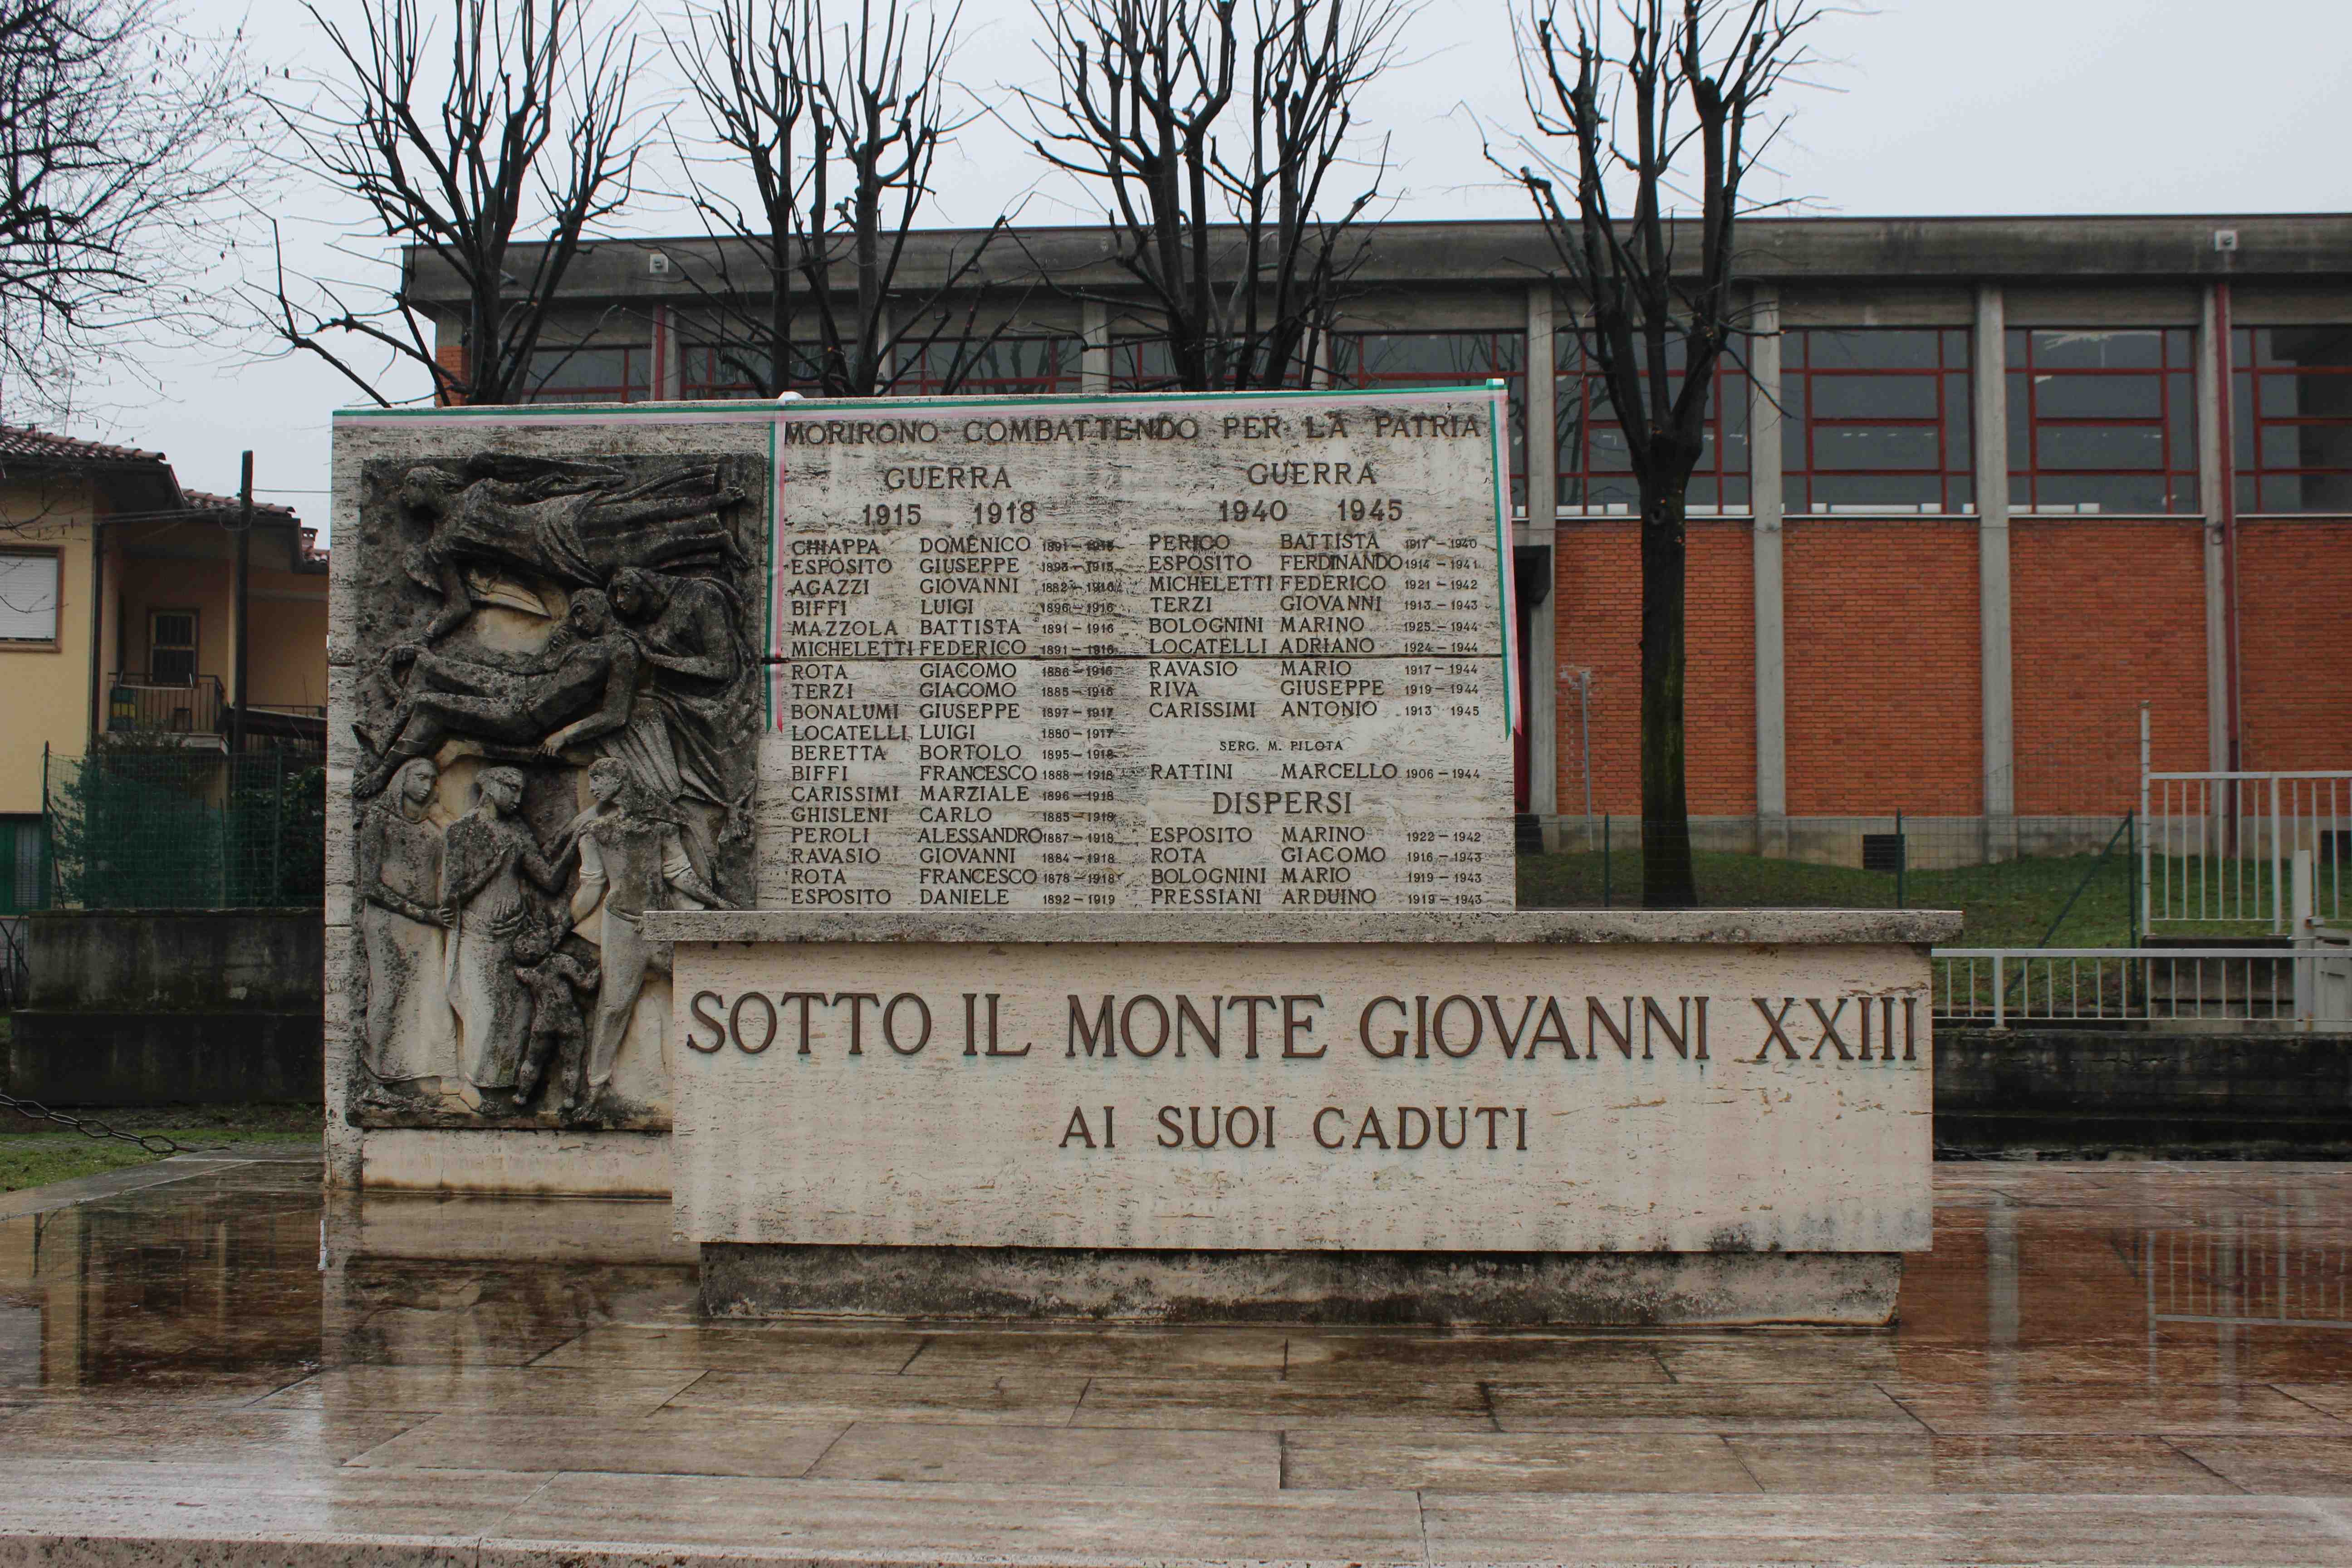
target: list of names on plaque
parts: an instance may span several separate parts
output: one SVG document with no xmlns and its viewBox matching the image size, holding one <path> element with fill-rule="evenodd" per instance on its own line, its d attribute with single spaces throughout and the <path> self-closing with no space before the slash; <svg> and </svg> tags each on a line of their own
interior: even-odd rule
<svg viewBox="0 0 2352 1568">
<path fill-rule="evenodd" d="M 1496 393 L 1476 391 L 1195 398 L 944 400 L 789 413 L 780 422 L 771 668 L 774 735 L 762 751 L 761 902 L 785 908 L 1087 910 L 1142 908 L 1423 911 L 1507 908 L 1513 904 L 1509 614 L 1498 508 Z"/>
</svg>

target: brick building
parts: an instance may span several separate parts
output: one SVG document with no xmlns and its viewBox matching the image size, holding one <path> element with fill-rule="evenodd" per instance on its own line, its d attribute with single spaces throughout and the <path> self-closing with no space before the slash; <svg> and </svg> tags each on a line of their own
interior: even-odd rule
<svg viewBox="0 0 2352 1568">
<path fill-rule="evenodd" d="M 1902 814 L 2013 842 L 2079 842 L 2136 801 L 2139 706 L 2148 705 L 2157 769 L 2352 767 L 2352 216 L 1751 220 L 1741 270 L 1755 330 L 1717 389 L 1712 445 L 1691 494 L 1688 684 L 1690 800 L 1705 837 L 1727 848 L 1843 838 L 1855 819 Z M 1575 306 L 1535 225 L 1500 222 L 1381 226 L 1317 374 L 1356 385 L 1506 378 L 1523 426 L 1554 436 L 1513 447 L 1524 642 L 1533 681 L 1520 804 L 1556 821 L 1638 812 L 1637 526 L 1621 440 L 1568 327 Z M 546 401 L 700 399 L 746 395 L 710 330 L 711 241 L 603 242 L 572 271 L 537 392 Z M 962 391 L 1076 392 L 1150 387 L 1150 320 L 1120 311 L 1124 281 L 1098 229 L 1028 231 L 954 322 L 1002 333 Z M 442 353 L 455 356 L 462 295 L 421 257 L 413 300 L 445 321 Z M 918 235 L 899 279 L 913 297 L 976 237 Z M 905 393 L 937 391 L 938 344 L 908 352 Z"/>
</svg>

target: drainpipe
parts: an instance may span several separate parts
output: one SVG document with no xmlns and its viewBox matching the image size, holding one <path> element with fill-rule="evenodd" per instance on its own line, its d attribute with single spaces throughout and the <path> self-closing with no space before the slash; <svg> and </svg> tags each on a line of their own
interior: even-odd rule
<svg viewBox="0 0 2352 1568">
<path fill-rule="evenodd" d="M 89 731 L 85 755 L 96 752 L 103 727 L 101 700 L 104 581 L 103 563 L 106 545 L 105 521 L 92 505 L 90 596 L 89 616 Z"/>
<path fill-rule="evenodd" d="M 249 551 L 254 517 L 253 503 L 253 452 L 243 452 L 239 515 L 235 542 L 234 616 L 235 625 L 232 669 L 233 697 L 229 746 L 232 756 L 242 755 L 245 749 L 247 705 L 247 626 L 249 616 Z"/>
<path fill-rule="evenodd" d="M 2226 757 L 2229 771 L 2242 768 L 2240 624 L 2235 524 L 2234 377 L 2231 286 L 2226 278 L 2215 283 L 2216 359 L 2219 384 L 2218 407 L 2222 560 L 2225 677 Z"/>
</svg>

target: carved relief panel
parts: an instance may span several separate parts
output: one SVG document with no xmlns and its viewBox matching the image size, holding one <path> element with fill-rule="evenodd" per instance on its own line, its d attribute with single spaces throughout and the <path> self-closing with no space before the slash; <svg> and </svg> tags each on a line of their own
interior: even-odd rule
<svg viewBox="0 0 2352 1568">
<path fill-rule="evenodd" d="M 752 902 L 756 743 L 766 713 L 761 626 L 767 467 L 743 455 L 604 456 L 583 459 L 486 450 L 463 457 L 373 458 L 362 465 L 354 522 L 367 584 L 345 610 L 352 700 L 335 716 L 355 743 L 351 776 L 352 910 L 351 1119 L 373 1126 L 661 1128 L 669 1121 L 668 953 L 641 933 L 646 912 L 667 908 L 741 908 Z"/>
</svg>

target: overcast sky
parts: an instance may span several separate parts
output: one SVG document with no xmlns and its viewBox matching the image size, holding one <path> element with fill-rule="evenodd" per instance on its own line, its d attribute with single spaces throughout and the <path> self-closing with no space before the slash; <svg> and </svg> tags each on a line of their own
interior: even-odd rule
<svg viewBox="0 0 2352 1568">
<path fill-rule="evenodd" d="M 1850 216 L 1920 215 L 2321 212 L 2352 210 L 2352 107 L 2343 76 L 2352 54 L 2352 5 L 2334 0 L 1898 0 L 1865 15 L 1831 16 L 1818 31 L 1819 86 L 1790 92 L 1795 116 L 1778 157 L 1779 195 L 1804 198 L 1812 212 Z M 105 386 L 70 432 L 165 451 L 188 486 L 233 491 L 241 449 L 255 449 L 258 488 L 326 527 L 329 414 L 357 400 L 338 375 L 318 363 L 184 351 L 146 356 L 160 394 L 122 377 Z M 1479 159 L 1479 127 L 1507 137 L 1525 119 L 1510 59 L 1507 0 L 1429 0 L 1405 38 L 1411 63 L 1383 79 L 1362 114 L 1391 135 L 1393 216 L 1421 219 L 1523 216 L 1524 205 Z M 945 161 L 937 223 L 984 224 L 1010 203 L 1034 224 L 1086 220 L 1082 194 L 1039 174 L 1010 128 L 983 121 Z M 1026 0 L 966 0 L 961 76 L 992 100 L 1042 76 Z M 190 0 L 195 26 L 226 31 L 243 16 L 268 63 L 317 67 L 326 51 L 297 0 Z M 293 260 L 320 257 L 343 211 L 330 194 L 295 180 L 275 198 Z M 690 218 L 651 196 L 632 209 L 626 233 L 692 232 Z M 642 73 L 649 100 L 667 90 L 667 69 Z M 326 14 L 356 16 L 359 0 L 320 0 Z M 676 0 L 645 0 L 656 17 Z"/>
</svg>

